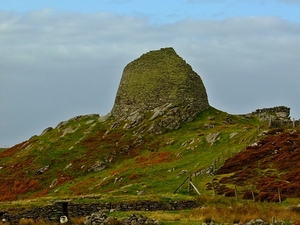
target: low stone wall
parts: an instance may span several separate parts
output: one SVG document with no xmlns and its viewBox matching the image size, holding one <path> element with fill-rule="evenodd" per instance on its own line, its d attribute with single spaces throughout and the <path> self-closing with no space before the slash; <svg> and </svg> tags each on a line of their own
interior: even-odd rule
<svg viewBox="0 0 300 225">
<path fill-rule="evenodd" d="M 290 118 L 290 108 L 289 108 L 285 106 L 275 106 L 277 107 L 269 108 L 257 109 L 257 110 L 251 113 L 245 115 L 253 115 L 258 117 L 258 119 L 263 120 L 268 122 L 270 128 L 276 128 L 281 127 L 283 126 L 292 128 L 300 126 L 300 119 L 296 120 Z"/>
<path fill-rule="evenodd" d="M 41 219 L 48 221 L 59 221 L 59 217 L 64 214 L 68 214 L 67 217 L 84 217 L 92 214 L 101 210 L 133 211 L 152 211 L 167 210 L 169 211 L 174 210 L 178 210 L 189 209 L 197 207 L 198 205 L 196 201 L 170 201 L 166 202 L 152 201 L 137 201 L 133 202 L 109 203 L 102 203 L 80 204 L 75 203 L 71 202 L 59 202 L 52 205 L 47 206 L 43 207 L 37 207 L 33 209 L 15 214 L 10 214 L 9 212 L 0 212 L 0 216 L 2 214 L 2 218 L 4 218 L 12 223 L 18 223 L 19 220 L 23 218 L 36 220 Z"/>
<path fill-rule="evenodd" d="M 287 114 L 288 117 L 290 114 L 290 108 L 289 108 L 285 106 L 275 106 L 277 107 L 268 108 L 258 109 L 254 112 L 251 113 L 254 114 L 269 113 L 279 113 L 283 112 Z"/>
</svg>

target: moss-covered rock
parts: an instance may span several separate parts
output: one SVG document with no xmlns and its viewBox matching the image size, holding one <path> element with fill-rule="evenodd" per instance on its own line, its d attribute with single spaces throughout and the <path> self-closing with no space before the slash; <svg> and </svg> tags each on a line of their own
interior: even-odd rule
<svg viewBox="0 0 300 225">
<path fill-rule="evenodd" d="M 200 77 L 196 72 L 194 72 L 191 66 L 177 54 L 173 48 L 161 48 L 163 49 L 148 52 L 130 63 L 125 67 L 123 73 L 112 111 L 112 115 L 116 118 L 121 118 L 126 119 L 130 115 L 136 112 L 144 113 L 167 105 L 173 105 L 168 109 L 178 107 L 181 112 L 186 111 L 190 117 L 190 115 L 194 115 L 208 108 L 209 106 L 206 90 Z"/>
</svg>

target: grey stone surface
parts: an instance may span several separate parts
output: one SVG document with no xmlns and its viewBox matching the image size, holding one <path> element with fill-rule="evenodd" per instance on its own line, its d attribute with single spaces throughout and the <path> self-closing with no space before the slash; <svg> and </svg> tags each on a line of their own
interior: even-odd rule
<svg viewBox="0 0 300 225">
<path fill-rule="evenodd" d="M 127 121 L 123 129 L 131 129 L 143 123 L 144 118 L 152 122 L 148 129 L 150 133 L 157 134 L 164 132 L 168 130 L 178 129 L 181 123 L 191 121 L 200 112 L 210 107 L 209 106 L 206 90 L 200 77 L 197 73 L 193 71 L 192 67 L 188 64 L 175 52 L 173 48 L 165 48 L 158 50 L 149 52 L 128 64 L 124 69 L 111 114 L 115 119 Z"/>
</svg>

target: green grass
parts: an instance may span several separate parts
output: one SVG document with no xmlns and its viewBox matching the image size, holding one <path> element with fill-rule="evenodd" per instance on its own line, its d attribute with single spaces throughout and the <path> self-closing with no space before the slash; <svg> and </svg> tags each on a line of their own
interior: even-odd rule
<svg viewBox="0 0 300 225">
<path fill-rule="evenodd" d="M 236 201 L 235 199 L 221 196 L 203 195 L 196 198 L 196 199 L 201 207 L 188 210 L 172 211 L 127 211 L 129 212 L 120 211 L 108 212 L 109 216 L 120 218 L 128 217 L 133 214 L 138 215 L 142 215 L 149 218 L 153 218 L 166 225 L 171 224 L 200 224 L 200 223 L 212 221 L 216 223 L 227 223 L 231 224 L 235 222 L 245 223 L 253 219 L 260 219 L 270 223 L 273 217 L 278 221 L 286 224 L 299 223 L 299 207 L 297 207 L 298 199 L 289 198 L 286 202 L 280 204 L 276 203 L 265 203 L 241 200 Z M 171 200 L 176 201 L 191 199 L 193 198 L 182 195 L 151 195 L 145 196 L 119 195 L 102 195 L 97 198 L 91 197 L 93 198 L 72 198 L 72 201 L 76 203 L 109 202 L 125 202 L 141 200 L 163 201 L 167 202 Z M 4 203 L 0 206 L 2 210 L 8 209 L 12 212 L 17 212 L 31 206 L 31 208 L 44 206 L 58 199 L 59 198 L 48 198 L 50 197 L 32 200 L 28 200 L 9 203 Z M 84 219 L 76 218 L 72 218 L 73 221 L 81 221 Z M 40 224 L 32 221 L 30 224 Z M 66 197 L 70 200 L 70 195 Z"/>
<path fill-rule="evenodd" d="M 141 135 L 142 144 L 135 146 L 136 140 L 140 140 L 133 130 L 123 130 L 123 123 L 104 137 L 105 132 L 110 129 L 112 119 L 100 123 L 97 116 L 85 116 L 75 119 L 71 119 L 58 129 L 57 127 L 41 136 L 35 136 L 28 141 L 26 150 L 20 148 L 15 152 L 16 157 L 0 158 L 0 164 L 6 165 L 0 172 L 0 177 L 5 175 L 5 179 L 16 179 L 22 175 L 30 180 L 36 180 L 40 181 L 40 187 L 34 191 L 18 196 L 18 198 L 30 198 L 38 194 L 42 196 L 42 191 L 48 190 L 46 196 L 52 197 L 59 196 L 68 196 L 102 194 L 131 195 L 136 196 L 138 192 L 143 191 L 148 195 L 173 194 L 174 191 L 190 173 L 205 169 L 214 164 L 218 167 L 233 154 L 242 151 L 257 139 L 259 133 L 265 125 L 254 117 L 247 117 L 231 115 L 211 107 L 198 115 L 191 123 L 182 123 L 180 129 L 154 136 L 145 134 Z M 206 190 L 206 183 L 213 179 L 210 175 L 205 174 L 194 179 L 195 184 L 201 193 L 212 193 Z M 107 168 L 99 172 L 90 172 L 89 168 L 99 161 L 106 162 Z M 213 132 L 219 132 L 219 139 L 213 144 L 206 142 L 206 136 Z M 35 171 L 50 164 L 49 170 L 38 176 Z M 23 169 L 15 171 L 11 169 L 21 162 L 25 163 Z M 178 190 L 178 194 L 187 194 L 187 184 Z M 50 187 L 54 180 L 58 181 L 54 187 Z M 206 124 L 213 124 L 213 128 L 208 128 Z M 181 175 L 183 170 L 188 172 Z M 148 125 L 146 119 L 144 125 Z M 230 138 L 233 133 L 237 134 Z M 196 192 L 191 195 L 197 196 Z M 111 162 L 106 161 L 111 158 Z"/>
</svg>

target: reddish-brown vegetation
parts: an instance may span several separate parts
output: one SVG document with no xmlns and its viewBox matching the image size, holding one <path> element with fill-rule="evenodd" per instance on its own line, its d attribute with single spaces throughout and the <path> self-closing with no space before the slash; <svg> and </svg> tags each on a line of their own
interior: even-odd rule
<svg viewBox="0 0 300 225">
<path fill-rule="evenodd" d="M 152 155 L 148 157 L 142 156 L 138 156 L 135 160 L 139 167 L 145 167 L 151 165 L 160 164 L 158 163 L 168 162 L 172 161 L 172 153 L 170 152 L 155 152 L 151 154 Z"/>
<path fill-rule="evenodd" d="M 129 176 L 129 180 L 134 180 L 138 179 L 138 178 L 143 176 L 143 174 L 138 174 L 134 173 Z"/>
<path fill-rule="evenodd" d="M 42 197 L 47 195 L 49 192 L 49 188 L 45 188 L 47 189 L 44 189 L 39 192 L 38 192 L 32 196 L 33 199 L 36 198 Z"/>
<path fill-rule="evenodd" d="M 22 149 L 26 148 L 30 143 L 29 141 L 25 141 L 21 143 L 16 145 L 1 152 L 0 153 L 0 158 L 10 157 L 14 155 L 14 154 Z"/>
<path fill-rule="evenodd" d="M 23 194 L 29 191 L 30 190 L 36 190 L 40 188 L 40 185 L 38 180 L 21 181 L 17 180 L 19 181 L 14 181 L 14 184 L 12 188 L 13 192 L 13 193 L 18 194 Z"/>
<path fill-rule="evenodd" d="M 222 178 L 219 182 L 223 184 L 230 183 L 238 186 L 253 185 L 259 192 L 257 199 L 261 201 L 278 201 L 280 196 L 282 201 L 287 197 L 300 197 L 300 134 L 296 131 L 288 131 L 272 136 L 268 136 L 254 145 L 247 147 L 246 150 L 234 156 L 226 161 L 224 165 L 219 169 L 218 174 L 235 173 L 229 177 Z M 244 193 L 249 197 L 249 194 Z"/>
<path fill-rule="evenodd" d="M 39 180 L 35 179 L 25 180 L 26 179 L 21 179 L 17 180 L 10 178 L 11 179 L 6 179 L 1 181 L 0 186 L 0 201 L 9 201 L 16 200 L 18 195 L 24 194 L 30 191 L 34 191 L 33 192 L 37 191 L 41 189 L 41 186 Z"/>
</svg>

